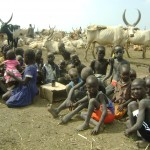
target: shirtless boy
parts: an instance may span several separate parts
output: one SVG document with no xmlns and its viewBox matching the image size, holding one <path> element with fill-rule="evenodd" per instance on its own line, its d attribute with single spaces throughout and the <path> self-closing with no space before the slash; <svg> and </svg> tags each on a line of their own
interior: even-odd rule
<svg viewBox="0 0 150 150">
<path fill-rule="evenodd" d="M 108 75 L 107 74 L 103 81 L 107 80 L 111 75 L 112 77 L 111 84 L 106 87 L 106 95 L 108 95 L 108 96 L 112 94 L 114 92 L 114 88 L 118 80 L 119 82 L 120 78 L 120 70 L 122 65 L 126 64 L 130 66 L 129 62 L 123 58 L 124 48 L 122 46 L 119 45 L 115 46 L 114 51 L 114 59 L 111 59 L 110 62 L 110 71 Z"/>
<path fill-rule="evenodd" d="M 86 118 L 83 124 L 77 127 L 77 130 L 80 131 L 85 130 L 89 128 L 89 124 L 91 119 L 92 114 L 96 108 L 97 111 L 101 106 L 102 108 L 102 113 L 100 119 L 92 131 L 91 135 L 92 134 L 98 134 L 100 130 L 101 125 L 104 123 L 104 120 L 107 114 L 107 108 L 108 100 L 107 98 L 102 91 L 99 90 L 99 84 L 98 79 L 94 76 L 92 75 L 88 77 L 86 81 L 87 93 L 87 95 L 84 100 L 79 101 L 76 103 L 80 103 L 82 104 L 83 102 L 87 102 L 88 104 L 88 110 Z"/>
<path fill-rule="evenodd" d="M 149 144 L 150 144 L 150 109 L 150 99 L 147 97 L 146 92 L 146 82 L 142 79 L 137 78 L 137 79 L 134 80 L 131 85 L 131 92 L 134 97 L 137 100 L 130 103 L 129 103 L 128 107 L 129 123 L 128 129 L 125 130 L 125 135 L 127 136 L 134 132 L 138 132 L 140 135 L 142 140 L 136 142 L 138 147 L 145 147 Z"/>
<path fill-rule="evenodd" d="M 97 60 L 93 60 L 90 65 L 90 66 L 92 69 L 94 73 L 95 74 L 106 75 L 107 67 L 109 63 L 109 61 L 103 57 L 105 57 L 105 47 L 104 46 L 100 46 L 96 48 L 97 52 Z"/>
<path fill-rule="evenodd" d="M 74 66 L 78 71 L 79 75 L 81 75 L 81 73 L 82 69 L 86 66 L 83 64 L 82 64 L 80 60 L 78 55 L 76 54 L 72 54 L 71 57 L 71 61 Z"/>
<path fill-rule="evenodd" d="M 76 102 L 72 104 L 72 107 L 75 109 L 73 110 L 64 116 L 61 120 L 60 124 L 64 124 L 70 121 L 71 118 L 78 113 L 83 109 L 88 107 L 88 100 L 86 95 L 85 97 L 84 97 Z M 82 87 L 84 89 L 86 85 L 86 80 L 89 76 L 93 75 L 95 77 L 91 68 L 89 67 L 85 67 L 81 72 L 81 74 L 82 82 L 81 82 L 71 89 L 69 94 L 72 95 L 71 93 L 73 93 L 73 91 L 77 88 Z M 98 81 L 98 89 L 104 93 L 106 92 L 105 89 L 105 88 L 102 82 L 96 77 L 98 79 L 97 83 Z M 72 97 L 68 96 L 69 99 Z"/>
</svg>

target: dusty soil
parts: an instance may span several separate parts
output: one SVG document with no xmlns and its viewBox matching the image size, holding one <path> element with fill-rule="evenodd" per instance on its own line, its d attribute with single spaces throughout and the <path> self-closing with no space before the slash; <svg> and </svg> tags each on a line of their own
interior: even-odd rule
<svg viewBox="0 0 150 150">
<path fill-rule="evenodd" d="M 79 133 L 88 138 L 86 139 L 78 135 L 78 132 L 75 131 L 76 127 L 83 122 L 78 116 L 74 117 L 71 122 L 66 125 L 58 125 L 59 119 L 54 119 L 47 110 L 48 101 L 37 96 L 34 100 L 33 104 L 29 106 L 22 108 L 8 108 L 3 101 L 0 101 L 0 150 L 61 150 L 70 150 L 68 149 L 77 150 L 77 149 L 84 150 L 91 150 L 91 141 L 93 141 L 93 149 L 102 150 L 109 150 L 107 149 L 116 150 L 136 150 L 138 149 L 135 144 L 135 138 L 132 137 L 130 138 L 125 137 L 123 133 L 125 129 L 125 122 L 115 120 L 112 124 L 106 126 L 103 132 L 96 136 L 91 136 L 90 132 L 92 128 L 90 129 Z M 143 77 L 148 74 L 148 69 L 146 64 L 149 64 L 150 58 L 150 51 L 147 51 L 147 58 L 143 60 L 141 57 L 142 56 L 141 52 L 137 52 L 130 50 L 130 53 L 132 58 L 128 59 L 126 54 L 124 55 L 126 59 L 132 62 L 131 66 L 137 71 L 138 77 Z M 77 53 L 84 64 L 89 65 L 92 58 L 90 51 L 87 53 L 89 54 L 88 59 L 89 61 L 87 62 L 83 60 L 84 50 L 77 50 Z M 59 55 L 56 55 L 56 60 L 55 58 L 56 63 L 63 58 Z M 61 116 L 65 115 L 69 110 L 65 110 L 60 113 Z M 110 49 L 107 49 L 107 53 L 106 57 L 109 58 L 110 54 Z M 53 103 L 56 107 L 62 102 Z M 46 52 L 43 53 L 44 60 L 46 60 Z"/>
</svg>

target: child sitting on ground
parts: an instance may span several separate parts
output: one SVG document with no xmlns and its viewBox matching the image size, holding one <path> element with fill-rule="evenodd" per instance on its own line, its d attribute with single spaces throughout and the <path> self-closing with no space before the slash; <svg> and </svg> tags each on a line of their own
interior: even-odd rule
<svg viewBox="0 0 150 150">
<path fill-rule="evenodd" d="M 37 51 L 36 49 L 35 56 L 35 64 L 37 67 L 37 84 L 41 85 L 42 84 L 43 84 L 42 80 L 43 80 L 42 72 L 43 64 L 42 51 L 43 50 L 39 49 Z"/>
<path fill-rule="evenodd" d="M 16 83 L 16 80 L 12 77 L 8 75 L 7 76 L 7 71 L 8 71 L 12 72 L 15 76 L 21 79 L 22 77 L 21 73 L 19 71 L 21 70 L 20 63 L 16 60 L 16 56 L 14 50 L 10 50 L 6 53 L 6 57 L 7 61 L 6 59 L 2 64 L 3 65 L 5 65 L 5 71 L 4 75 L 5 81 L 6 83 L 8 88 L 12 87 L 13 89 Z"/>
<path fill-rule="evenodd" d="M 72 88 L 76 85 L 82 81 L 82 80 L 79 76 L 78 72 L 76 68 L 71 68 L 73 69 L 70 69 L 68 73 L 71 81 L 70 82 L 66 87 L 67 94 L 69 94 L 70 89 Z"/>
<path fill-rule="evenodd" d="M 64 116 L 61 120 L 60 124 L 64 124 L 70 121 L 71 118 L 78 113 L 83 109 L 88 107 L 88 101 L 85 101 L 86 98 L 87 100 L 86 92 L 86 88 L 85 91 L 85 97 L 84 97 L 80 100 L 74 103 L 73 102 L 71 108 L 75 109 L 73 110 Z M 74 87 L 71 89 L 69 94 L 77 88 L 81 87 L 84 88 L 85 88 L 84 85 L 85 87 L 86 80 L 88 76 L 93 75 L 93 72 L 91 68 L 89 67 L 85 67 L 81 72 L 81 77 L 83 80 L 82 82 L 78 84 Z M 98 79 L 99 89 L 99 90 L 104 92 L 105 94 L 105 89 L 101 81 L 99 80 Z M 82 102 L 83 100 L 83 104 Z M 69 96 L 68 97 L 69 99 Z"/>
<path fill-rule="evenodd" d="M 58 78 L 58 82 L 59 82 L 65 85 L 69 83 L 70 81 L 67 69 L 66 66 L 67 68 L 65 61 L 63 60 L 61 60 L 59 66 L 60 73 L 60 77 Z"/>
<path fill-rule="evenodd" d="M 36 85 L 37 75 L 37 69 L 35 65 L 35 55 L 34 51 L 29 49 L 25 51 L 25 62 L 27 66 L 26 66 L 23 77 L 22 79 L 17 77 L 15 74 L 9 71 L 7 72 L 8 76 L 10 76 L 19 83 L 12 91 L 8 91 L 8 93 L 2 96 L 3 100 L 6 100 L 6 105 L 9 107 L 19 107 L 26 106 L 32 104 L 33 100 L 33 99 L 38 93 L 38 89 Z"/>
<path fill-rule="evenodd" d="M 65 44 L 61 42 L 60 42 L 58 46 L 59 51 L 63 58 L 66 64 L 66 65 L 71 64 L 71 56 L 70 58 L 71 55 L 72 54 L 65 49 Z"/>
<path fill-rule="evenodd" d="M 57 80 L 60 75 L 59 69 L 58 65 L 54 62 L 55 58 L 54 54 L 50 52 L 49 52 L 47 57 L 48 61 L 46 64 L 45 63 L 42 69 L 43 77 L 43 82 L 44 84 L 51 83 L 53 82 L 51 81 L 57 81 Z"/>
<path fill-rule="evenodd" d="M 127 136 L 134 132 L 138 131 L 139 135 L 140 133 L 141 139 L 140 141 L 136 141 L 137 146 L 140 148 L 146 148 L 150 143 L 150 107 L 150 100 L 148 96 L 147 98 L 147 93 L 146 82 L 142 79 L 137 78 L 137 79 L 134 80 L 131 85 L 131 92 L 134 97 L 137 100 L 132 102 L 128 104 L 128 108 L 129 122 L 127 122 L 128 124 L 128 129 L 125 130 L 125 135 Z M 150 77 L 149 79 L 145 79 L 149 81 L 150 81 Z M 149 96 L 150 94 L 150 93 L 148 94 Z"/>
<path fill-rule="evenodd" d="M 120 73 L 120 81 L 118 81 L 115 87 L 114 95 L 112 99 L 112 100 L 115 104 L 115 119 L 120 119 L 124 116 L 127 111 L 127 108 L 126 108 L 128 104 L 131 100 L 131 88 L 130 71 L 130 67 L 127 65 L 122 65 Z"/>
<path fill-rule="evenodd" d="M 109 123 L 113 121 L 114 119 L 114 108 L 112 103 L 106 96 L 99 88 L 99 84 L 98 80 L 95 76 L 91 75 L 86 79 L 87 95 L 85 98 L 80 101 L 76 102 L 79 103 L 83 103 L 87 102 L 88 104 L 88 111 L 86 114 L 82 114 L 81 117 L 85 119 L 84 123 L 76 128 L 78 129 L 76 130 L 81 131 L 89 128 L 89 123 L 91 122 L 95 125 L 96 125 L 94 129 L 92 130 L 91 134 L 93 134 L 94 135 L 99 133 L 100 129 L 100 128 L 103 124 L 105 121 L 105 123 Z M 92 117 L 93 119 L 90 118 Z"/>
<path fill-rule="evenodd" d="M 79 75 L 81 75 L 81 73 L 82 69 L 86 66 L 83 64 L 82 64 L 77 54 L 73 54 L 72 56 L 71 54 L 71 61 L 74 66 L 78 71 Z"/>
<path fill-rule="evenodd" d="M 72 108 L 74 101 L 75 103 L 74 98 L 75 92 L 78 88 L 79 89 L 84 86 L 86 79 L 88 76 L 93 74 L 93 72 L 91 68 L 90 67 L 86 67 L 82 70 L 81 74 L 81 78 L 79 83 L 74 86 L 72 86 L 72 81 L 71 84 L 72 88 L 67 88 L 69 89 L 68 91 L 68 95 L 66 100 L 57 108 L 53 108 L 52 105 L 48 107 L 48 111 L 52 114 L 54 118 L 58 117 L 58 114 L 63 110 L 67 108 L 73 109 Z M 81 99 L 81 97 L 77 97 L 77 100 Z M 73 73 L 74 79 L 75 77 L 75 72 Z M 84 93 L 85 94 L 83 89 L 83 97 L 84 95 L 85 97 Z M 76 76 L 76 78 L 79 78 L 79 76 Z M 74 69 L 76 68 L 71 68 L 75 71 L 75 70 Z M 70 71 L 71 75 L 72 77 L 72 74 Z M 76 75 L 78 74 L 76 71 Z"/>
</svg>

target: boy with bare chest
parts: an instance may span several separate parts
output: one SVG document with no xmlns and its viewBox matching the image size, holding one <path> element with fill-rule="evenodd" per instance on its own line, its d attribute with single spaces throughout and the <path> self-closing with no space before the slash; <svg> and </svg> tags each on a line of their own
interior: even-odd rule
<svg viewBox="0 0 150 150">
<path fill-rule="evenodd" d="M 105 56 L 105 47 L 104 46 L 100 46 L 98 47 L 97 48 L 97 58 L 98 56 L 97 60 L 93 60 L 90 65 L 90 66 L 92 69 L 94 73 L 95 74 L 106 75 L 106 73 L 109 62 L 108 60 L 104 58 Z"/>
<path fill-rule="evenodd" d="M 147 92 L 148 89 L 146 85 L 148 84 L 142 79 L 137 78 L 137 79 L 134 80 L 131 85 L 131 93 L 136 100 L 130 103 L 129 102 L 128 108 L 129 122 L 128 129 L 125 130 L 125 135 L 127 136 L 134 132 L 138 131 L 138 132 L 140 135 L 142 140 L 136 142 L 139 148 L 140 147 L 146 147 L 149 143 L 150 145 L 150 101 L 149 96 L 145 95 L 147 94 L 150 95 Z M 149 79 L 148 81 L 150 81 Z"/>
<path fill-rule="evenodd" d="M 130 68 L 130 64 L 127 60 L 126 61 L 123 57 L 124 50 L 122 46 L 117 45 L 116 47 L 115 45 L 114 52 L 114 56 L 115 58 L 110 60 L 110 70 L 109 74 L 105 77 L 103 81 L 107 80 L 111 75 L 112 77 L 111 84 L 106 87 L 106 93 L 108 96 L 112 94 L 114 91 L 114 87 L 115 89 L 116 84 L 120 79 L 120 74 L 121 66 L 125 64 L 129 66 Z"/>
</svg>

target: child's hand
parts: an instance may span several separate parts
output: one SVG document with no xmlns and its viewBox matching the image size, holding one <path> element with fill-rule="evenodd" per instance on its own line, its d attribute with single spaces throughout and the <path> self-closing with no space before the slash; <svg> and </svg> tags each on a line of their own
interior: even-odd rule
<svg viewBox="0 0 150 150">
<path fill-rule="evenodd" d="M 118 106 L 118 110 L 121 112 L 122 111 L 124 107 L 123 104 L 121 104 Z"/>
<path fill-rule="evenodd" d="M 70 100 L 68 100 L 67 103 L 67 105 L 70 111 L 74 110 L 73 109 L 73 102 Z"/>
<path fill-rule="evenodd" d="M 15 75 L 11 72 L 9 71 L 5 71 L 8 73 L 6 74 L 12 77 Z"/>
<path fill-rule="evenodd" d="M 69 107 L 70 112 L 71 111 L 75 109 L 78 105 L 77 101 L 76 103 L 74 103 L 72 102 Z"/>
<path fill-rule="evenodd" d="M 124 133 L 126 135 L 124 136 L 129 136 L 130 132 L 130 129 L 126 129 Z"/>
</svg>

